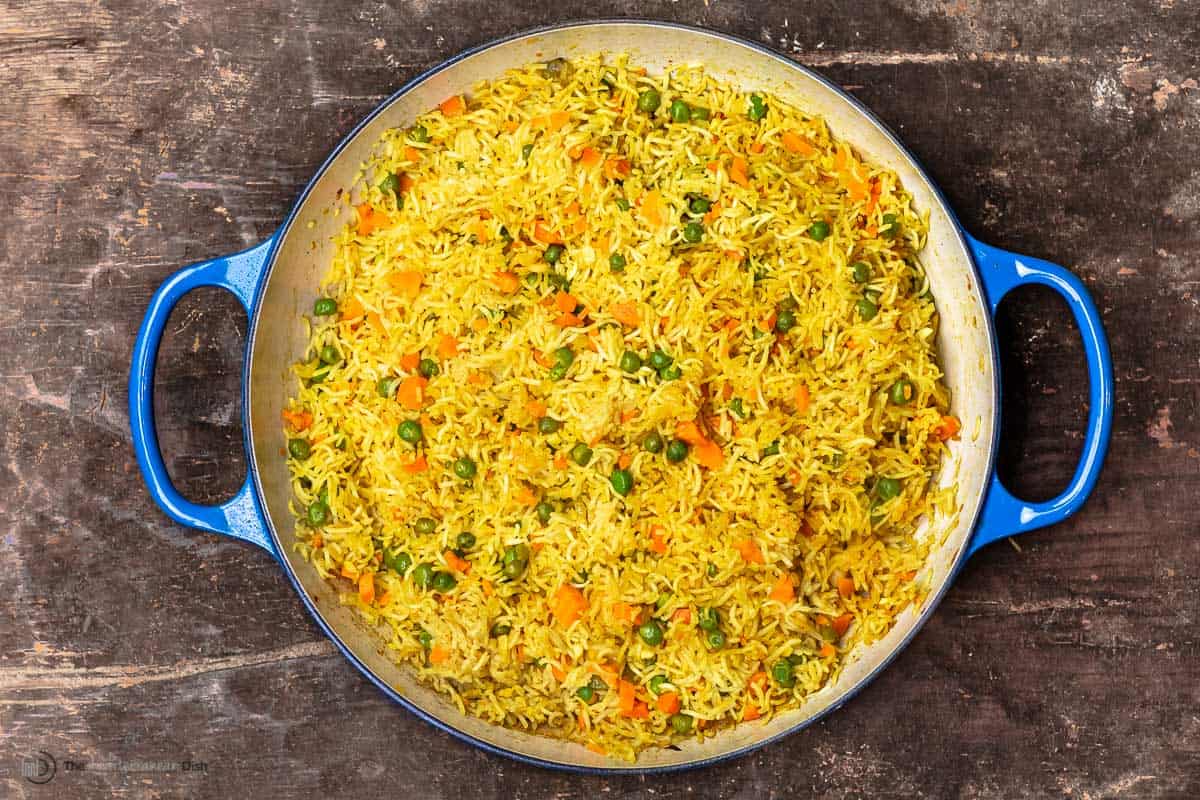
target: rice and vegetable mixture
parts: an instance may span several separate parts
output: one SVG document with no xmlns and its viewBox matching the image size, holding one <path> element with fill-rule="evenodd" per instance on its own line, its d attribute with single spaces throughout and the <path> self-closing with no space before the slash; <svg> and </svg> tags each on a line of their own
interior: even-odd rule
<svg viewBox="0 0 1200 800">
<path fill-rule="evenodd" d="M 570 739 L 617 758 L 785 711 L 835 678 L 853 647 L 882 638 L 899 612 L 923 596 L 919 572 L 932 542 L 914 535 L 920 521 L 951 509 L 951 492 L 934 481 L 948 440 L 958 434 L 934 346 L 938 319 L 918 260 L 927 228 L 895 174 L 864 162 L 817 118 L 764 94 L 744 94 L 690 66 L 652 77 L 623 58 L 590 58 L 533 65 L 449 99 L 405 129 L 387 131 L 354 189 L 355 202 L 313 310 L 310 347 L 285 417 L 299 549 L 369 622 L 384 628 L 392 654 L 463 710 L 496 723 Z"/>
</svg>

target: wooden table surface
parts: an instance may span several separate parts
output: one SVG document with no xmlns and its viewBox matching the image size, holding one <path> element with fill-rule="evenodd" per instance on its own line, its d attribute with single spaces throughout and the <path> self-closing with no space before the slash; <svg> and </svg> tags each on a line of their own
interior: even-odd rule
<svg viewBox="0 0 1200 800">
<path fill-rule="evenodd" d="M 9 0 L 0 6 L 0 269 L 7 298 L 0 305 L 0 675 L 0 795 L 7 797 L 284 797 L 322 794 L 366 798 L 709 797 L 1195 797 L 1200 791 L 1200 541 L 1198 388 L 1200 384 L 1200 60 L 1200 7 L 1191 0 L 1023 3 L 973 0 L 791 4 L 752 0 L 487 3 L 263 0 Z M 829 719 L 752 755 L 702 771 L 646 779 L 564 776 L 486 755 L 437 731 L 386 700 L 320 636 L 277 566 L 261 550 L 172 525 L 147 497 L 131 451 L 124 391 L 133 337 L 152 291 L 179 266 L 259 242 L 273 230 L 326 153 L 363 115 L 408 78 L 469 46 L 549 20 L 621 15 L 672 19 L 728 31 L 779 49 L 846 87 L 896 129 L 928 167 L 968 229 L 986 240 L 1068 265 L 1085 280 L 1103 313 L 1116 363 L 1116 425 L 1107 465 L 1091 503 L 1068 523 L 990 547 L 971 560 L 929 625 L 874 684 Z M 225 499 L 243 478 L 238 379 L 247 320 L 232 298 L 213 289 L 188 296 L 172 318 L 156 384 L 159 430 L 173 476 L 191 499 Z M 1001 472 L 1020 495 L 1043 500 L 1065 485 L 1079 453 L 1086 395 L 1080 343 L 1062 302 L 1045 291 L 1015 294 L 999 316 L 1006 394 Z M 66 760 L 202 762 L 203 771 L 69 770 Z M 57 759 L 57 776 L 42 786 L 22 778 L 22 761 L 41 750 Z"/>
</svg>

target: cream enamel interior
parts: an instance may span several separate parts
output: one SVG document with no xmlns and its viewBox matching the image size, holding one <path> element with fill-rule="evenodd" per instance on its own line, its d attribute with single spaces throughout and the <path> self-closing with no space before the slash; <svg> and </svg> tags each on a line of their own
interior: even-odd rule
<svg viewBox="0 0 1200 800">
<path fill-rule="evenodd" d="M 410 702 L 448 726 L 495 747 L 555 764 L 598 769 L 677 767 L 732 753 L 783 733 L 843 702 L 903 644 L 943 590 L 966 546 L 990 476 L 997 393 L 986 304 L 971 258 L 954 220 L 919 168 L 879 125 L 838 92 L 790 62 L 721 35 L 653 23 L 611 22 L 568 26 L 504 41 L 447 65 L 393 101 L 354 137 L 316 182 L 286 231 L 270 267 L 256 322 L 252 324 L 247 413 L 253 462 L 266 515 L 286 560 L 327 624 L 374 674 Z M 942 323 L 938 342 L 955 413 L 963 420 L 963 433 L 943 471 L 942 482 L 958 481 L 959 514 L 928 533 L 942 539 L 922 577 L 931 587 L 923 608 L 906 611 L 886 638 L 856 652 L 836 683 L 809 698 L 801 708 L 765 722 L 745 723 L 700 743 L 690 741 L 678 749 L 645 751 L 635 765 L 608 760 L 578 745 L 500 728 L 459 712 L 445 698 L 418 684 L 411 673 L 384 656 L 382 640 L 365 628 L 352 611 L 339 605 L 335 591 L 292 549 L 294 524 L 288 512 L 288 474 L 281 451 L 284 440 L 279 415 L 294 385 L 289 366 L 301 356 L 307 341 L 300 318 L 311 311 L 318 284 L 332 254 L 331 237 L 346 221 L 348 209 L 338 190 L 348 190 L 368 152 L 386 128 L 409 125 L 413 118 L 452 94 L 467 91 L 477 81 L 497 77 L 508 68 L 555 57 L 598 52 L 627 52 L 652 71 L 680 63 L 702 62 L 715 76 L 746 89 L 768 92 L 824 117 L 835 135 L 851 143 L 868 159 L 896 170 L 920 209 L 930 212 L 930 234 L 921 259 L 930 277 Z"/>
</svg>

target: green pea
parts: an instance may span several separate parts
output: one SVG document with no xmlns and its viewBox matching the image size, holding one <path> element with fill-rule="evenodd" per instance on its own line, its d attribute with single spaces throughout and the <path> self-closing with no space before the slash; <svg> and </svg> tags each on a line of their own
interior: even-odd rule
<svg viewBox="0 0 1200 800">
<path fill-rule="evenodd" d="M 397 433 L 400 439 L 410 444 L 417 444 L 421 442 L 423 438 L 423 433 L 422 428 L 419 422 L 415 420 L 407 420 L 400 423 L 397 428 Z"/>
<path fill-rule="evenodd" d="M 422 358 L 419 362 L 418 367 L 418 371 L 420 375 L 426 378 L 432 378 L 440 373 L 440 368 L 437 362 L 430 358 Z"/>
<path fill-rule="evenodd" d="M 879 230 L 880 235 L 886 238 L 893 238 L 899 233 L 900 227 L 898 218 L 896 214 L 889 213 L 883 215 L 882 220 L 884 226 Z"/>
<path fill-rule="evenodd" d="M 504 564 L 502 568 L 502 573 L 504 577 L 510 580 L 518 580 L 525 572 L 528 565 L 527 561 L 515 561 Z"/>
<path fill-rule="evenodd" d="M 651 431 L 644 436 L 641 442 L 643 449 L 651 453 L 656 454 L 662 451 L 664 447 L 664 439 L 657 431 Z"/>
<path fill-rule="evenodd" d="M 538 429 L 541 434 L 549 435 L 555 433 L 562 427 L 562 422 L 549 416 L 543 416 L 538 421 Z"/>
<path fill-rule="evenodd" d="M 554 508 L 549 502 L 543 500 L 537 504 L 535 508 L 538 518 L 541 523 L 546 524 L 550 521 Z"/>
<path fill-rule="evenodd" d="M 293 438 L 288 440 L 287 448 L 290 455 L 294 459 L 302 461 L 308 459 L 311 454 L 311 445 L 306 439 L 300 438 Z"/>
<path fill-rule="evenodd" d="M 496 623 L 491 626 L 489 633 L 491 637 L 496 638 L 509 634 L 512 630 L 511 626 L 503 623 Z"/>
<path fill-rule="evenodd" d="M 684 101 L 680 99 L 676 99 L 670 104 L 669 111 L 672 120 L 677 123 L 685 123 L 691 120 L 691 110 L 688 104 Z"/>
<path fill-rule="evenodd" d="M 615 203 L 621 211 L 629 211 L 631 208 L 631 204 L 629 200 L 623 197 L 619 197 L 615 199 Z"/>
<path fill-rule="evenodd" d="M 569 282 L 566 277 L 558 273 L 552 271 L 547 273 L 546 274 L 546 279 L 553 288 L 563 291 L 569 291 Z"/>
<path fill-rule="evenodd" d="M 610 482 L 614 491 L 623 496 L 627 496 L 633 488 L 633 477 L 630 471 L 618 468 L 613 470 L 610 476 Z"/>
<path fill-rule="evenodd" d="M 669 682 L 665 675 L 655 675 L 650 680 L 648 684 L 649 690 L 656 696 L 661 694 L 665 687 L 663 686 Z"/>
<path fill-rule="evenodd" d="M 308 506 L 307 513 L 307 519 L 310 524 L 314 526 L 322 526 L 327 522 L 330 511 L 327 504 L 318 500 Z"/>
<path fill-rule="evenodd" d="M 868 298 L 864 297 L 857 301 L 856 306 L 858 313 L 863 321 L 869 321 L 877 315 L 878 311 L 877 305 Z"/>
<path fill-rule="evenodd" d="M 556 366 L 561 366 L 566 369 L 573 364 L 575 357 L 573 350 L 569 347 L 564 346 L 555 350 L 552 355 Z"/>
<path fill-rule="evenodd" d="M 609 261 L 611 270 L 615 272 L 623 272 L 627 265 L 626 257 L 618 253 L 613 253 L 610 257 Z"/>
<path fill-rule="evenodd" d="M 673 365 L 659 371 L 659 376 L 662 381 L 672 381 L 677 380 L 682 377 L 682 371 L 680 367 L 676 365 Z"/>
<path fill-rule="evenodd" d="M 786 333 L 792 329 L 796 323 L 796 319 L 795 314 L 791 311 L 781 311 L 777 316 L 775 326 L 775 330 L 780 333 Z"/>
<path fill-rule="evenodd" d="M 456 538 L 456 545 L 458 549 L 465 551 L 472 549 L 476 544 L 477 540 L 475 535 L 470 532 L 461 532 Z"/>
<path fill-rule="evenodd" d="M 889 399 L 893 404 L 903 406 L 909 404 L 915 395 L 915 388 L 911 381 L 905 379 L 901 379 L 893 383 L 889 390 Z"/>
<path fill-rule="evenodd" d="M 423 562 L 415 567 L 412 571 L 412 579 L 417 588 L 428 589 L 432 584 L 434 569 L 433 565 L 427 562 Z"/>
<path fill-rule="evenodd" d="M 709 109 L 702 107 L 691 107 L 691 116 L 693 120 L 706 121 L 710 119 L 711 113 Z"/>
<path fill-rule="evenodd" d="M 432 648 L 433 636 L 429 632 L 422 630 L 417 634 L 417 640 L 423 649 L 428 650 Z"/>
<path fill-rule="evenodd" d="M 695 197 L 690 200 L 689 205 L 690 212 L 695 215 L 703 215 L 710 211 L 712 204 L 709 200 L 703 197 Z"/>
<path fill-rule="evenodd" d="M 681 713 L 675 713 L 670 716 L 668 720 L 674 732 L 679 735 L 686 735 L 691 732 L 693 725 L 692 717 Z"/>
<path fill-rule="evenodd" d="M 704 228 L 700 223 L 694 222 L 688 222 L 683 229 L 683 239 L 689 243 L 698 243 L 703 239 L 704 233 Z"/>
<path fill-rule="evenodd" d="M 743 401 L 741 397 L 736 397 L 731 400 L 729 405 L 731 412 L 741 419 L 745 419 L 747 415 L 743 406 Z"/>
<path fill-rule="evenodd" d="M 642 92 L 637 99 L 637 109 L 642 112 L 648 114 L 653 114 L 659 107 L 661 103 L 661 94 L 655 89 L 651 88 Z"/>
<path fill-rule="evenodd" d="M 399 378 L 391 377 L 379 379 L 376 387 L 377 393 L 380 397 L 389 398 L 393 396 L 400 381 Z"/>
<path fill-rule="evenodd" d="M 710 630 L 706 635 L 705 640 L 708 647 L 713 650 L 718 650 L 725 646 L 726 642 L 726 635 L 719 629 Z"/>
<path fill-rule="evenodd" d="M 672 439 L 666 447 L 666 456 L 667 460 L 673 463 L 682 462 L 687 456 L 689 451 L 689 447 L 687 443 L 679 439 Z"/>
<path fill-rule="evenodd" d="M 650 356 L 649 361 L 651 367 L 657 371 L 664 369 L 672 364 L 673 358 L 660 349 L 656 349 Z"/>
<path fill-rule="evenodd" d="M 817 629 L 817 633 L 822 640 L 826 642 L 836 642 L 839 638 L 839 637 L 835 629 L 830 625 L 820 625 Z"/>
<path fill-rule="evenodd" d="M 546 263 L 553 264 L 558 263 L 565 249 L 563 245 L 555 243 L 547 246 L 543 253 L 543 259 Z"/>
<path fill-rule="evenodd" d="M 830 235 L 830 227 L 828 223 L 824 221 L 817 221 L 812 224 L 807 231 L 810 237 L 818 242 L 822 241 Z"/>
<path fill-rule="evenodd" d="M 578 442 L 572 448 L 570 452 L 571 459 L 579 466 L 586 466 L 590 461 L 593 455 L 593 450 L 582 442 Z"/>
<path fill-rule="evenodd" d="M 591 686 L 587 685 L 579 687 L 576 691 L 576 696 L 585 703 L 590 703 L 593 701 L 595 693 Z"/>
<path fill-rule="evenodd" d="M 533 150 L 533 144 L 529 143 L 524 145 L 521 150 L 521 154 L 522 160 L 528 162 L 529 159 Z"/>
<path fill-rule="evenodd" d="M 795 678 L 792 664 L 788 660 L 784 659 L 775 663 L 771 669 L 771 677 L 782 687 L 789 688 L 795 685 Z"/>
<path fill-rule="evenodd" d="M 454 460 L 452 467 L 453 471 L 456 476 L 463 480 L 471 480 L 477 473 L 477 467 L 474 461 L 470 458 L 465 456 Z"/>
<path fill-rule="evenodd" d="M 320 361 L 326 364 L 334 364 L 340 360 L 340 355 L 337 349 L 331 345 L 325 345 L 320 349 L 319 356 Z"/>
<path fill-rule="evenodd" d="M 900 495 L 902 488 L 901 482 L 897 479 L 889 477 L 880 477 L 877 481 L 874 488 L 877 495 L 881 500 L 886 501 L 894 498 Z"/>
<path fill-rule="evenodd" d="M 718 610 L 713 608 L 701 608 L 698 612 L 698 627 L 702 630 L 709 631 L 718 630 L 720 623 L 720 615 Z"/>
<path fill-rule="evenodd" d="M 638 354 L 627 349 L 621 356 L 619 360 L 619 366 L 622 371 L 629 373 L 634 373 L 641 369 L 642 365 L 642 359 Z"/>
<path fill-rule="evenodd" d="M 336 313 L 338 309 L 337 302 L 331 298 L 323 298 L 316 299 L 314 306 L 314 314 L 317 316 L 330 316 Z"/>
<path fill-rule="evenodd" d="M 385 194 L 391 193 L 398 196 L 400 184 L 399 178 L 394 172 L 390 172 L 378 183 L 378 188 Z"/>
<path fill-rule="evenodd" d="M 424 535 L 429 535 L 435 532 L 438 524 L 436 520 L 430 517 L 421 517 L 414 521 L 414 529 L 417 534 Z"/>
<path fill-rule="evenodd" d="M 561 365 L 555 365 L 548 370 L 547 376 L 550 380 L 555 381 L 562 380 L 566 375 L 568 368 Z"/>
<path fill-rule="evenodd" d="M 453 575 L 448 572 L 442 571 L 438 571 L 432 577 L 432 588 L 439 593 L 445 593 L 450 591 L 456 586 L 457 582 Z"/>
<path fill-rule="evenodd" d="M 761 457 L 765 457 L 769 456 L 778 455 L 780 451 L 780 445 L 779 440 L 776 440 L 762 450 Z"/>
<path fill-rule="evenodd" d="M 384 560 L 385 565 L 403 577 L 412 565 L 412 556 L 406 552 L 401 552 L 393 553 L 389 551 L 385 551 Z"/>
<path fill-rule="evenodd" d="M 430 136 L 425 125 L 416 125 L 409 131 L 409 137 L 412 141 L 420 143 L 428 143 L 430 140 Z"/>
<path fill-rule="evenodd" d="M 714 578 L 719 574 L 719 569 L 715 563 L 709 562 L 707 566 L 706 573 L 709 578 Z"/>
<path fill-rule="evenodd" d="M 502 558 L 504 564 L 523 562 L 527 562 L 530 556 L 530 550 L 528 546 L 522 543 L 522 544 L 511 545 L 506 548 Z"/>
<path fill-rule="evenodd" d="M 869 265 L 864 262 L 860 261 L 855 263 L 851 266 L 852 280 L 856 283 L 866 283 L 870 278 L 871 271 Z"/>
<path fill-rule="evenodd" d="M 638 627 L 638 634 L 642 641 L 651 646 L 658 646 L 663 642 L 664 636 L 664 631 L 660 623 L 655 620 L 649 620 Z"/>
</svg>

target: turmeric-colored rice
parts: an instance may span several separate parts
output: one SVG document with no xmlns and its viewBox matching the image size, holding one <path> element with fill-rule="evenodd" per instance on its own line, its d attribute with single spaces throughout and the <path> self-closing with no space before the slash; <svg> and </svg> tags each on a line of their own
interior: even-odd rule
<svg viewBox="0 0 1200 800">
<path fill-rule="evenodd" d="M 948 439 L 958 434 L 934 348 L 938 317 L 919 261 L 927 227 L 894 173 L 864 161 L 818 119 L 771 96 L 743 93 L 690 66 L 651 76 L 619 56 L 533 64 L 443 103 L 406 128 L 387 131 L 362 172 L 313 316 L 309 347 L 286 413 L 298 548 L 386 638 L 393 655 L 463 710 L 498 724 L 573 740 L 616 758 L 787 711 L 834 679 L 856 646 L 877 641 L 923 592 L 919 574 L 931 544 L 922 523 L 950 509 L 952 492 L 935 481 Z"/>
</svg>

